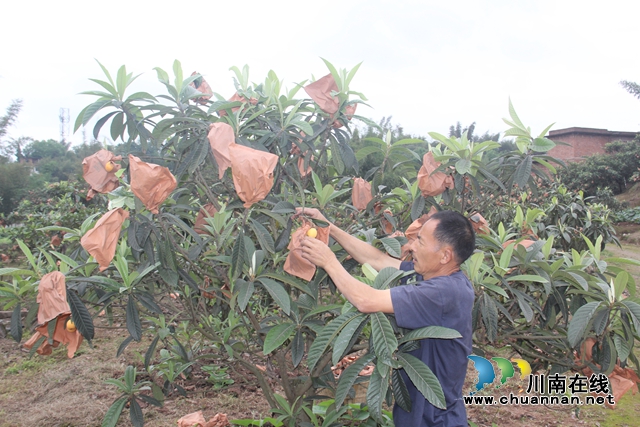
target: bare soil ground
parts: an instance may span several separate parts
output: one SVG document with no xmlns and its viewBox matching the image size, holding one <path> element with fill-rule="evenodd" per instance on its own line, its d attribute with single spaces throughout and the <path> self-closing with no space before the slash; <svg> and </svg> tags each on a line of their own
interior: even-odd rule
<svg viewBox="0 0 640 427">
<path fill-rule="evenodd" d="M 118 396 L 115 387 L 105 384 L 104 379 L 121 377 L 127 365 L 137 365 L 139 374 L 137 380 L 148 379 L 142 366 L 140 354 L 144 353 L 150 342 L 132 343 L 120 357 L 116 357 L 117 347 L 128 334 L 125 329 L 107 329 L 105 325 L 98 326 L 92 349 L 84 342 L 72 360 L 67 358 L 66 349 L 61 346 L 48 357 L 35 354 L 32 358 L 11 339 L 0 339 L 0 427 L 36 426 L 57 427 L 71 427 L 100 426 L 104 415 L 111 404 Z M 179 382 L 187 391 L 187 397 L 176 395 L 166 399 L 162 408 L 141 405 L 145 416 L 145 426 L 176 426 L 178 418 L 201 409 L 207 420 L 217 413 L 226 413 L 230 419 L 241 418 L 259 418 L 269 413 L 269 407 L 260 389 L 248 372 L 237 367 L 228 371 L 235 382 L 230 387 L 217 391 L 205 380 L 208 376 L 202 370 L 200 365 L 195 365 L 190 379 Z M 130 426 L 127 409 L 117 426 Z"/>
</svg>

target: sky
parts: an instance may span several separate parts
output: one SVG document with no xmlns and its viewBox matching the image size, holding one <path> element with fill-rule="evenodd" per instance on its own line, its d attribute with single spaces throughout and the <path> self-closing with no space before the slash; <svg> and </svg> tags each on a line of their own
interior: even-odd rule
<svg viewBox="0 0 640 427">
<path fill-rule="evenodd" d="M 347 69 L 363 62 L 350 87 L 366 95 L 370 107 L 359 106 L 357 114 L 377 120 L 392 115 L 392 123 L 402 126 L 407 133 L 426 136 L 428 132 L 447 133 L 450 126 L 459 121 L 465 127 L 475 121 L 477 133 L 506 131 L 509 98 L 524 123 L 536 133 L 555 122 L 553 129 L 588 127 L 622 131 L 640 131 L 640 100 L 627 93 L 619 84 L 622 79 L 640 83 L 640 28 L 635 20 L 640 11 L 640 2 L 542 1 L 406 1 L 362 0 L 310 2 L 302 1 L 170 1 L 112 0 L 108 2 L 34 0 L 0 5 L 0 116 L 14 99 L 23 99 L 23 109 L 7 138 L 60 139 L 60 108 L 68 108 L 71 122 L 67 139 L 78 145 L 83 141 L 82 129 L 73 134 L 73 124 L 79 112 L 96 98 L 79 92 L 101 89 L 88 78 L 104 79 L 96 58 L 114 75 L 121 64 L 139 77 L 133 85 L 134 91 L 147 91 L 155 95 L 165 93 L 153 68 L 158 66 L 170 72 L 174 59 L 180 60 L 186 74 L 198 70 L 216 92 L 229 97 L 235 92 L 230 67 L 249 65 L 251 82 L 262 82 L 271 69 L 291 88 L 300 81 L 329 73 L 321 58 Z M 91 123 L 85 137 L 91 138 Z"/>
</svg>

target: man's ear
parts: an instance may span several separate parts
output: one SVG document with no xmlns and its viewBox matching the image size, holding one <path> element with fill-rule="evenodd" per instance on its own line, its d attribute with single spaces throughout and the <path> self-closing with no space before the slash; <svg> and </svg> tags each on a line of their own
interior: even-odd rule
<svg viewBox="0 0 640 427">
<path fill-rule="evenodd" d="M 455 255 L 453 252 L 453 248 L 450 246 L 446 246 L 442 252 L 442 256 L 440 259 L 440 264 L 447 264 L 451 262 L 455 261 Z"/>
</svg>

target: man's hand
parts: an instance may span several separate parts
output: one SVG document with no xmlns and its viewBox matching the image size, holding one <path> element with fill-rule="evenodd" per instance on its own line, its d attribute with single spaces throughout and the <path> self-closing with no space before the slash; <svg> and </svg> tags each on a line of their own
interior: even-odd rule
<svg viewBox="0 0 640 427">
<path fill-rule="evenodd" d="M 296 210 L 296 215 L 302 215 L 310 218 L 327 222 L 329 222 L 327 219 L 318 209 L 314 208 L 307 208 L 297 207 Z"/>
<path fill-rule="evenodd" d="M 302 257 L 318 267 L 325 269 L 333 262 L 337 262 L 337 258 L 331 249 L 321 241 L 314 238 L 304 237 L 301 243 L 302 253 Z"/>
</svg>

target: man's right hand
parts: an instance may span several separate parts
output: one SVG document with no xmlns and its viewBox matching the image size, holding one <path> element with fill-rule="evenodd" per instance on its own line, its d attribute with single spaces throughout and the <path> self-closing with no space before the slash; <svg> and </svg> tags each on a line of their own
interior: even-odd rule
<svg viewBox="0 0 640 427">
<path fill-rule="evenodd" d="M 314 208 L 307 208 L 297 207 L 296 210 L 296 214 L 298 215 L 302 215 L 310 218 L 327 222 L 329 222 L 326 218 L 318 209 Z"/>
</svg>

